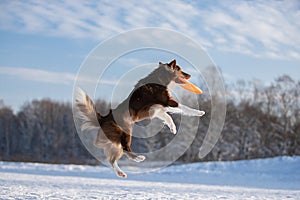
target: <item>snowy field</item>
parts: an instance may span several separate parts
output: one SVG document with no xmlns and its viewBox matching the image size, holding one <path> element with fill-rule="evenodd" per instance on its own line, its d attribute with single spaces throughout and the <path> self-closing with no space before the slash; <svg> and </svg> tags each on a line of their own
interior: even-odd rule
<svg viewBox="0 0 300 200">
<path fill-rule="evenodd" d="M 300 199 L 300 157 L 280 157 L 269 159 L 260 159 L 248 161 L 196 163 L 192 164 L 172 166 L 151 173 L 137 174 L 128 173 L 128 179 L 121 179 L 115 176 L 114 172 L 110 168 L 76 165 L 58 165 L 27 163 L 18 163 L 0 162 L 0 199 Z"/>
</svg>

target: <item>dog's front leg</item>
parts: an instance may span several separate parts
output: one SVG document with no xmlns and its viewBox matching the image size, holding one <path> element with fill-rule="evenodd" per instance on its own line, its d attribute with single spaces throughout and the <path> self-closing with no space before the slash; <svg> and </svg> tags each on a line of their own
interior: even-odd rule
<svg viewBox="0 0 300 200">
<path fill-rule="evenodd" d="M 176 126 L 173 121 L 173 120 L 170 115 L 166 113 L 166 107 L 161 106 L 163 105 L 156 104 L 151 107 L 149 112 L 152 119 L 156 117 L 164 121 L 165 124 L 169 127 L 171 132 L 174 134 L 176 134 L 177 130 L 176 131 Z"/>
<path fill-rule="evenodd" d="M 157 117 L 162 120 L 163 120 L 165 124 L 169 127 L 171 132 L 174 134 L 176 134 L 176 131 L 177 133 L 175 122 L 174 124 L 173 120 L 169 114 L 168 114 L 162 109 L 161 111 L 157 112 L 156 117 Z"/>
<path fill-rule="evenodd" d="M 180 104 L 179 103 L 178 107 L 168 107 L 167 106 L 166 111 L 172 113 L 177 113 L 189 116 L 198 116 L 200 117 L 204 115 L 205 113 L 206 112 L 202 111 L 190 108 L 190 107 Z"/>
</svg>

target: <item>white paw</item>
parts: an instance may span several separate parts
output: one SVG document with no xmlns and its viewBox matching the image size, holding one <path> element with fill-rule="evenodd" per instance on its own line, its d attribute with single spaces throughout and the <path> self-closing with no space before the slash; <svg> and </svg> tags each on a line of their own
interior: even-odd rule
<svg viewBox="0 0 300 200">
<path fill-rule="evenodd" d="M 171 124 L 169 128 L 170 128 L 171 133 L 176 134 L 177 132 L 175 124 Z"/>
<path fill-rule="evenodd" d="M 117 170 L 117 175 L 122 178 L 126 178 L 127 177 L 126 173 L 122 172 L 124 171 L 119 170 L 118 172 Z"/>
<path fill-rule="evenodd" d="M 137 162 L 141 162 L 145 160 L 146 157 L 142 155 L 138 155 L 140 156 L 135 157 L 133 160 Z"/>
<path fill-rule="evenodd" d="M 201 111 L 199 110 L 197 114 L 199 117 L 203 116 L 205 113 L 205 111 Z"/>
</svg>

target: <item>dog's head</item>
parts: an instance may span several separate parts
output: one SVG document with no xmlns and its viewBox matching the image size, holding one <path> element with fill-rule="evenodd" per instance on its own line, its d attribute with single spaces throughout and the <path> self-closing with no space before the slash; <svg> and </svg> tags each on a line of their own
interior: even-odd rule
<svg viewBox="0 0 300 200">
<path fill-rule="evenodd" d="M 175 59 L 169 63 L 166 63 L 164 64 L 160 62 L 159 65 L 167 71 L 171 78 L 171 81 L 173 81 L 178 84 L 185 84 L 187 79 L 188 80 L 191 76 L 191 75 L 182 71 L 180 67 L 177 64 L 176 66 L 176 61 Z"/>
</svg>

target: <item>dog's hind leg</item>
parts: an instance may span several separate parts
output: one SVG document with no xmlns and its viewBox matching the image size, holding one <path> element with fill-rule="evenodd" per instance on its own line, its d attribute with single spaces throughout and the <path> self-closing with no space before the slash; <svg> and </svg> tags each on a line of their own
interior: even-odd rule
<svg viewBox="0 0 300 200">
<path fill-rule="evenodd" d="M 119 177 L 125 178 L 127 177 L 126 173 L 122 171 L 118 165 L 118 161 L 121 157 L 123 155 L 123 151 L 120 144 L 118 145 L 111 143 L 107 145 L 103 148 L 103 149 L 108 161 L 116 173 Z"/>
<path fill-rule="evenodd" d="M 145 160 L 145 156 L 141 155 L 137 155 L 133 153 L 130 151 L 125 151 L 124 149 L 124 154 L 131 160 L 135 161 L 136 162 L 141 162 Z"/>
<path fill-rule="evenodd" d="M 123 149 L 123 153 L 130 159 L 136 162 L 141 162 L 145 160 L 145 156 L 141 155 L 137 155 L 133 153 L 130 147 L 131 141 L 131 135 L 124 132 L 123 133 L 123 134 L 121 138 L 121 144 Z"/>
<path fill-rule="evenodd" d="M 177 113 L 182 114 L 188 116 L 198 116 L 200 117 L 204 115 L 205 113 L 206 112 L 202 111 L 190 108 L 190 107 L 180 104 L 179 103 L 178 107 L 166 107 L 166 111 L 172 113 Z"/>
<path fill-rule="evenodd" d="M 110 161 L 110 163 L 118 176 L 122 178 L 126 178 L 127 177 L 126 173 L 121 170 L 118 165 L 117 160 L 113 159 Z"/>
</svg>

